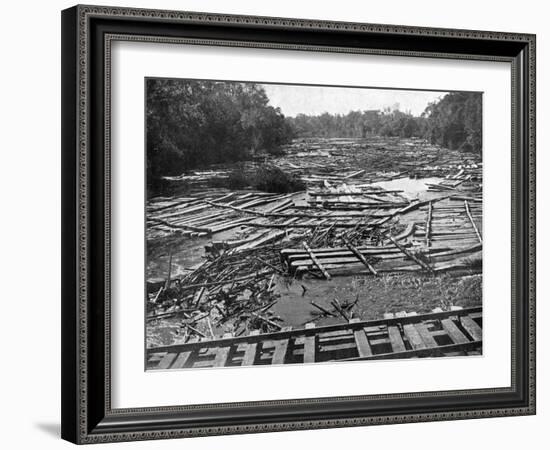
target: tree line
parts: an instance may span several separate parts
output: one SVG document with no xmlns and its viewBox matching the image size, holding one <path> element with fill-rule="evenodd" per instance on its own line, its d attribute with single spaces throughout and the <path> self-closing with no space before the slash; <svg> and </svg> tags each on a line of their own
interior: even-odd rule
<svg viewBox="0 0 550 450">
<path fill-rule="evenodd" d="M 347 114 L 332 114 L 326 113 L 315 116 L 300 114 L 293 118 L 288 119 L 297 137 L 318 137 L 333 138 L 340 137 L 359 138 L 374 135 L 389 137 L 409 138 L 413 137 L 424 138 L 430 142 L 451 149 L 472 152 L 480 152 L 482 143 L 481 94 L 464 92 L 448 93 L 441 99 L 428 105 L 424 112 L 419 116 L 414 116 L 410 113 L 388 108 L 381 110 L 352 111 Z"/>
<path fill-rule="evenodd" d="M 269 100 L 262 86 L 253 83 L 217 82 L 194 80 L 146 79 L 146 92 L 147 178 L 150 186 L 163 176 L 178 175 L 187 170 L 207 166 L 211 164 L 239 161 L 248 159 L 261 149 L 270 152 L 276 152 L 280 146 L 291 141 L 294 135 L 290 125 L 280 110 L 269 105 Z"/>
<path fill-rule="evenodd" d="M 211 164 L 233 162 L 250 159 L 259 151 L 277 154 L 281 147 L 297 137 L 341 137 L 358 138 L 374 135 L 405 138 L 418 137 L 447 148 L 473 152 L 481 152 L 481 94 L 460 92 L 447 94 L 440 100 L 429 105 L 421 115 L 417 116 L 394 109 L 354 111 L 344 115 L 326 113 L 314 116 L 300 114 L 296 117 L 285 117 L 280 109 L 269 105 L 269 98 L 261 85 L 250 83 L 163 79 L 146 79 L 146 92 L 147 180 L 150 187 L 163 176 L 178 175 L 188 170 L 207 166 Z"/>
</svg>

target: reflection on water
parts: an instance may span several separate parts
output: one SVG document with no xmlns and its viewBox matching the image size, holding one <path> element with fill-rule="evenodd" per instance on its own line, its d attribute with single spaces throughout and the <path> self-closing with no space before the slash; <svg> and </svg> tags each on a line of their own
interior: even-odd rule
<svg viewBox="0 0 550 450">
<path fill-rule="evenodd" d="M 441 193 L 433 192 L 428 192 L 429 184 L 437 184 L 444 180 L 441 178 L 437 177 L 417 179 L 406 177 L 385 181 L 374 183 L 374 184 L 387 190 L 401 190 L 403 195 L 409 199 L 417 199 L 422 200 L 441 196 Z"/>
</svg>

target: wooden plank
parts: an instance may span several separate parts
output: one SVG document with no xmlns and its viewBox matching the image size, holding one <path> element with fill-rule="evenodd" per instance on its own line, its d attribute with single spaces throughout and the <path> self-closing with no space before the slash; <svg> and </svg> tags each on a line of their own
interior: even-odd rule
<svg viewBox="0 0 550 450">
<path fill-rule="evenodd" d="M 421 314 L 414 316 L 410 313 L 407 317 L 399 318 L 394 318 L 392 313 L 389 318 L 364 321 L 343 324 L 327 325 L 316 328 L 316 334 L 323 333 L 328 333 L 341 330 L 353 330 L 361 328 L 368 328 L 372 332 L 379 330 L 384 330 L 386 326 L 391 325 L 414 323 L 426 320 L 440 320 L 452 316 L 462 316 L 475 314 L 481 312 L 481 307 L 465 308 L 459 311 L 445 311 L 438 313 L 431 313 Z M 235 345 L 239 343 L 247 342 L 251 340 L 251 336 L 240 336 L 229 339 L 221 339 L 199 342 L 188 342 L 184 344 L 174 344 L 166 346 L 152 347 L 147 350 L 148 354 L 167 352 L 180 352 L 185 350 L 194 349 L 205 347 L 217 347 L 227 345 Z M 284 329 L 280 331 L 267 333 L 262 335 L 257 338 L 259 342 L 270 340 L 275 341 L 283 339 L 288 339 L 297 335 L 312 334 L 305 330 L 288 330 Z"/>
<path fill-rule="evenodd" d="M 216 354 L 213 365 L 213 367 L 224 367 L 227 363 L 229 354 L 231 347 L 230 345 L 226 345 L 218 348 Z M 223 337 L 225 339 L 229 339 L 235 336 L 231 333 L 225 333 Z"/>
<path fill-rule="evenodd" d="M 482 331 L 478 324 L 469 316 L 462 316 L 460 319 L 463 326 L 470 335 L 474 341 L 482 341 Z"/>
<path fill-rule="evenodd" d="M 229 354 L 230 347 L 221 347 L 217 349 L 216 355 L 213 363 L 213 367 L 223 367 L 226 365 L 228 356 Z"/>
<path fill-rule="evenodd" d="M 322 352 L 338 352 L 344 350 L 349 350 L 356 349 L 356 344 L 352 341 L 350 342 L 330 343 L 326 343 L 320 346 Z M 334 358 L 335 360 L 340 359 L 338 358 Z"/>
<path fill-rule="evenodd" d="M 426 270 L 427 270 L 432 273 L 433 273 L 433 269 L 426 263 L 417 258 L 415 255 L 410 252 L 400 244 L 391 236 L 388 237 L 395 246 L 401 250 L 401 252 L 414 261 L 421 267 Z"/>
<path fill-rule="evenodd" d="M 388 334 L 391 345 L 394 352 L 401 352 L 406 351 L 406 348 L 402 338 L 400 330 L 397 326 L 388 326 Z"/>
<path fill-rule="evenodd" d="M 338 228 L 356 228 L 358 223 L 354 222 L 322 222 L 318 221 L 313 223 L 301 223 L 289 225 L 290 224 L 285 224 L 269 222 L 267 223 L 251 222 L 246 225 L 253 227 L 276 228 L 315 228 L 321 226 L 328 227 L 330 226 Z M 370 224 L 365 224 L 360 227 L 366 229 L 370 229 L 374 228 L 374 225 Z M 326 219 L 326 216 L 322 217 Z"/>
<path fill-rule="evenodd" d="M 332 279 L 330 275 L 319 261 L 307 243 L 304 240 L 303 245 L 303 246 L 309 254 L 312 260 L 319 269 L 323 274 L 327 280 L 328 280 Z"/>
<path fill-rule="evenodd" d="M 355 255 L 348 249 L 336 251 L 319 251 L 319 249 L 313 249 L 314 252 L 317 258 L 349 258 Z M 377 251 L 373 250 L 362 250 L 358 248 L 363 256 L 368 255 L 376 256 L 376 257 L 401 255 L 401 253 L 398 249 L 382 250 Z M 281 251 L 281 255 L 286 258 L 290 262 L 299 261 L 303 260 L 308 261 L 310 256 L 305 252 L 297 253 L 291 253 L 287 254 Z M 441 250 L 442 253 L 445 250 Z"/>
<path fill-rule="evenodd" d="M 236 251 L 248 250 L 280 239 L 286 235 L 286 231 L 276 231 L 272 233 L 267 233 L 256 239 L 248 243 L 235 248 L 235 252 Z"/>
<path fill-rule="evenodd" d="M 288 345 L 289 341 L 289 339 L 284 339 L 277 341 L 275 344 L 275 348 L 272 359 L 272 364 L 284 364 Z"/>
<path fill-rule="evenodd" d="M 287 199 L 283 201 L 278 203 L 277 203 L 264 211 L 266 213 L 270 213 L 278 211 L 285 208 L 286 207 L 293 203 L 293 199 Z"/>
<path fill-rule="evenodd" d="M 371 253 L 376 254 L 386 252 L 398 252 L 393 245 L 385 246 L 370 246 L 366 245 L 364 246 L 357 247 L 362 253 L 366 254 Z M 343 247 L 321 247 L 313 250 L 317 256 L 325 254 L 325 253 L 342 252 L 345 254 L 350 254 L 349 250 Z M 287 248 L 280 251 L 281 255 L 285 256 L 288 255 L 304 255 L 306 254 L 303 249 L 295 248 Z"/>
<path fill-rule="evenodd" d="M 359 260 L 364 265 L 365 265 L 370 272 L 374 275 L 378 275 L 377 271 L 373 268 L 373 267 L 366 259 L 357 248 L 352 245 L 348 240 L 344 238 L 344 242 L 349 249 Z"/>
<path fill-rule="evenodd" d="M 190 356 L 192 352 L 190 351 L 186 351 L 179 353 L 176 359 L 170 368 L 174 369 L 183 368 L 189 359 Z"/>
<path fill-rule="evenodd" d="M 426 247 L 430 247 L 431 243 L 430 240 L 431 234 L 432 214 L 433 205 L 431 201 L 430 201 L 428 205 L 428 213 L 426 223 L 425 233 L 426 241 Z"/>
<path fill-rule="evenodd" d="M 430 347 L 425 349 L 415 350 L 409 350 L 402 352 L 394 353 L 396 352 L 378 354 L 363 358 L 358 357 L 356 358 L 348 358 L 340 360 L 342 361 L 375 360 L 388 359 L 400 359 L 418 357 L 443 356 L 449 353 L 455 352 L 474 351 L 478 351 L 482 344 L 481 341 L 474 341 L 462 344 L 452 344 L 436 347 Z"/>
<path fill-rule="evenodd" d="M 161 369 L 161 370 L 165 369 L 169 369 L 177 355 L 179 355 L 176 353 L 167 353 L 160 362 L 157 367 L 157 369 Z"/>
<path fill-rule="evenodd" d="M 361 357 L 365 357 L 369 356 L 373 354 L 364 329 L 359 329 L 354 331 L 354 337 L 359 356 Z M 350 321 L 353 323 L 360 321 L 358 318 L 355 318 Z"/>
<path fill-rule="evenodd" d="M 453 343 L 458 344 L 469 342 L 469 340 L 460 330 L 450 318 L 441 320 L 442 326 L 449 336 L 453 342 Z"/>
<path fill-rule="evenodd" d="M 439 346 L 438 345 L 434 338 L 428 330 L 427 325 L 424 323 L 418 323 L 414 325 L 415 328 L 418 332 L 427 348 L 431 348 Z"/>
<path fill-rule="evenodd" d="M 242 366 L 247 366 L 254 365 L 256 354 L 258 342 L 256 341 L 254 342 L 249 342 L 246 349 L 244 357 L 243 356 Z M 260 332 L 259 330 L 253 330 L 250 334 L 250 336 L 257 336 L 261 333 Z"/>
<path fill-rule="evenodd" d="M 304 363 L 314 363 L 316 355 L 316 335 L 305 336 L 304 347 Z M 307 329 L 315 328 L 315 323 L 309 323 L 305 325 Z"/>
<path fill-rule="evenodd" d="M 464 204 L 466 212 L 473 228 L 475 232 L 480 243 L 482 244 L 482 238 L 478 229 L 470 212 L 470 210 L 469 205 L 467 200 L 464 200 Z"/>
<path fill-rule="evenodd" d="M 403 326 L 404 333 L 408 340 L 414 350 L 423 349 L 427 347 L 423 340 L 418 331 L 413 324 L 407 324 Z"/>
</svg>

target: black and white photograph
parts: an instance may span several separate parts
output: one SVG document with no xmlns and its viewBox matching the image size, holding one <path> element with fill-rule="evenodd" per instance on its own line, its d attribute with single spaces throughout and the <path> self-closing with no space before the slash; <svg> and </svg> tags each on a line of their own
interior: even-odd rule
<svg viewBox="0 0 550 450">
<path fill-rule="evenodd" d="M 146 112 L 146 370 L 316 363 L 368 360 L 482 355 L 482 207 L 482 93 L 355 87 L 279 84 L 252 82 L 185 79 L 147 78 L 145 82 Z"/>
</svg>

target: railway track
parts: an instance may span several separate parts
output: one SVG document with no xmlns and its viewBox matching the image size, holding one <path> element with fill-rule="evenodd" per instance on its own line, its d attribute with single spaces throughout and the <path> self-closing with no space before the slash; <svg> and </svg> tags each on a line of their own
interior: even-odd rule
<svg viewBox="0 0 550 450">
<path fill-rule="evenodd" d="M 228 336 L 213 340 L 196 340 L 174 345 L 147 349 L 147 370 L 154 370 L 215 367 L 224 367 L 325 362 L 451 356 L 480 355 L 482 350 L 482 307 L 420 314 L 403 312 L 377 320 L 363 321 L 352 319 L 349 323 L 317 327 L 310 323 L 303 329 L 287 328 L 277 332 L 260 335 L 257 330 L 246 336 Z"/>
</svg>

